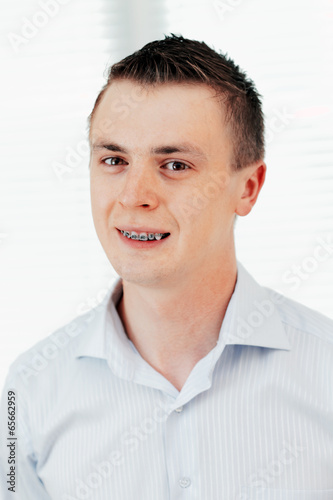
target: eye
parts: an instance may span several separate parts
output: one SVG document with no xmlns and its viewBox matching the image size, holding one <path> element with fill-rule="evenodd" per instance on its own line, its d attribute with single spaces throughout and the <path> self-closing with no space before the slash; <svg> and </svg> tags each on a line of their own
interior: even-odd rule
<svg viewBox="0 0 333 500">
<path fill-rule="evenodd" d="M 178 171 L 183 171 L 190 168 L 189 166 L 182 162 L 178 161 L 170 161 L 163 166 L 163 168 L 166 168 L 167 170 Z"/>
<path fill-rule="evenodd" d="M 103 163 L 106 163 L 108 165 L 122 165 L 126 163 L 124 160 L 118 157 L 110 157 L 103 160 Z"/>
</svg>

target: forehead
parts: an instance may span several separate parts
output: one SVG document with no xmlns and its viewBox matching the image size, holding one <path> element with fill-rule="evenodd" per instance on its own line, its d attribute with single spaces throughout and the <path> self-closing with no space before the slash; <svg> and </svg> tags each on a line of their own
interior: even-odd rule
<svg viewBox="0 0 333 500">
<path fill-rule="evenodd" d="M 199 99 L 203 99 L 213 101 L 216 96 L 216 91 L 208 85 L 194 82 L 175 82 L 148 84 L 143 84 L 130 79 L 119 79 L 112 82 L 105 91 L 100 103 L 100 107 L 108 106 L 113 99 L 121 99 L 134 108 L 141 103 L 145 102 L 149 99 L 162 101 L 164 99 L 169 99 L 172 95 L 174 100 L 178 101 L 180 100 L 189 103 Z M 216 99 L 215 104 L 218 103 Z"/>
<path fill-rule="evenodd" d="M 161 139 L 173 142 L 177 139 L 199 141 L 207 144 L 223 138 L 227 139 L 224 121 L 224 110 L 220 100 L 216 96 L 215 90 L 204 84 L 185 84 L 173 83 L 143 86 L 139 83 L 128 80 L 116 80 L 107 88 L 96 109 L 92 120 L 90 134 L 92 143 L 101 140 L 135 141 L 143 145 L 149 140 L 161 142 Z"/>
</svg>

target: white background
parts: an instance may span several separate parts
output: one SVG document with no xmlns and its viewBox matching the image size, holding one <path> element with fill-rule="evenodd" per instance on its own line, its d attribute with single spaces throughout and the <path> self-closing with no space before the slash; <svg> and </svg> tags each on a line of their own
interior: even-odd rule
<svg viewBox="0 0 333 500">
<path fill-rule="evenodd" d="M 251 77 L 264 97 L 267 131 L 267 179 L 257 205 L 248 217 L 238 219 L 236 230 L 237 257 L 258 281 L 333 318 L 333 254 L 320 263 L 315 257 L 315 249 L 323 241 L 333 250 L 333 149 L 332 144 L 333 0 L 268 2 L 263 0 L 192 1 L 186 0 L 117 1 L 107 0 L 14 0 L 1 7 L 1 79 L 0 286 L 1 317 L 0 387 L 12 361 L 23 351 L 99 301 L 116 276 L 104 254 L 94 230 L 90 209 L 86 118 L 102 85 L 107 66 L 151 41 L 171 32 L 201 40 L 232 57 Z M 290 281 L 297 265 L 303 279 Z"/>
</svg>

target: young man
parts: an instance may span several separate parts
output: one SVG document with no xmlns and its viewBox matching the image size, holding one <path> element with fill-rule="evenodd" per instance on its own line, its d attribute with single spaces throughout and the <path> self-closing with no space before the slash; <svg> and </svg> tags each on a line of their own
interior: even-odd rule
<svg viewBox="0 0 333 500">
<path fill-rule="evenodd" d="M 333 409 L 331 393 L 333 374 L 333 321 L 257 284 L 236 259 L 233 230 L 236 215 L 246 216 L 254 206 L 265 179 L 263 116 L 259 95 L 248 77 L 230 60 L 202 43 L 173 36 L 152 43 L 111 67 L 107 84 L 98 96 L 90 118 L 92 211 L 97 235 L 119 278 L 100 306 L 70 323 L 20 357 L 11 367 L 4 394 L 2 416 L 7 409 L 7 391 L 11 389 L 17 399 L 17 444 L 15 469 L 9 470 L 7 442 L 15 450 L 16 440 L 2 441 L 3 498 L 10 498 L 11 475 L 20 499 L 162 499 L 333 499 Z M 38 371 L 32 363 L 39 356 L 46 362 Z M 7 419 L 2 433 L 8 437 Z"/>
</svg>

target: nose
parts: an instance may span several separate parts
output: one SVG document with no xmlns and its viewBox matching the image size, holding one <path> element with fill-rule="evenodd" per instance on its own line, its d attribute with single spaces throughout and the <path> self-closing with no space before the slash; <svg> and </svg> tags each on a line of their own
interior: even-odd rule
<svg viewBox="0 0 333 500">
<path fill-rule="evenodd" d="M 119 203 L 127 208 L 132 208 L 143 207 L 151 209 L 158 207 L 158 201 L 156 172 L 152 166 L 146 165 L 142 162 L 138 162 L 137 164 L 132 164 L 125 174 L 123 186 L 119 196 Z"/>
</svg>

